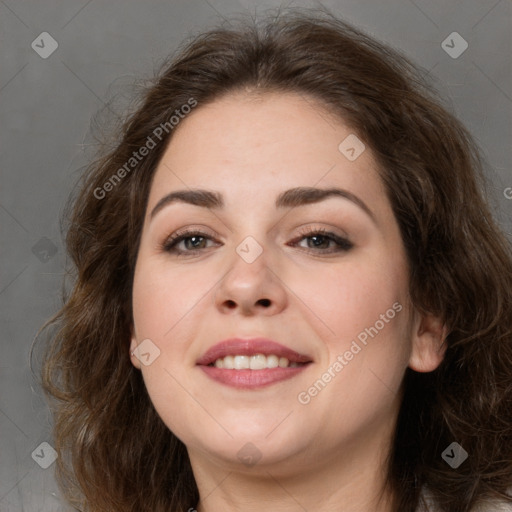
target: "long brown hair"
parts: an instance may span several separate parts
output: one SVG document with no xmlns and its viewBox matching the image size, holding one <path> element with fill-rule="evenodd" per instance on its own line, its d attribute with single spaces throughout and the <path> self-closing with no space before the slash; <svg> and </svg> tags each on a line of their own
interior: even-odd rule
<svg viewBox="0 0 512 512">
<path fill-rule="evenodd" d="M 170 432 L 153 408 L 139 371 L 129 361 L 129 347 L 132 323 L 131 295 L 133 275 L 146 204 L 154 171 L 174 131 L 170 118 L 193 98 L 198 107 L 237 90 L 297 92 L 329 108 L 356 132 L 374 154 L 407 251 L 410 267 L 410 295 L 417 310 L 439 315 L 450 328 L 444 360 L 435 372 L 421 374 L 408 369 L 404 381 L 404 395 L 388 465 L 388 483 L 395 496 L 395 511 L 412 512 L 418 507 L 422 488 L 428 488 L 441 511 L 468 512 L 476 503 L 506 497 L 512 482 L 512 250 L 509 242 L 496 226 L 489 210 L 482 158 L 471 135 L 443 104 L 425 73 L 398 52 L 323 10 L 291 9 L 259 20 L 237 19 L 194 37 L 164 66 L 121 128 L 117 144 L 92 163 L 83 177 L 78 196 L 72 200 L 66 242 L 75 271 L 74 282 L 61 310 L 43 327 L 55 327 L 44 356 L 42 384 L 53 409 L 58 480 L 69 502 L 82 511 L 184 512 L 197 504 L 199 497 L 185 446 Z M 470 454 L 461 466 L 453 470 L 440 455 L 455 440 Z M 156 144 L 143 159 L 130 161 L 135 151 L 147 144 L 150 135 Z"/>
</svg>

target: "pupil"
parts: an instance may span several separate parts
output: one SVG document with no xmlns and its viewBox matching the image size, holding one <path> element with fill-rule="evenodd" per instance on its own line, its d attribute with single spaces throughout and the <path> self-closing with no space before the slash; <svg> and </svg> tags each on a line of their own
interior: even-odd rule
<svg viewBox="0 0 512 512">
<path fill-rule="evenodd" d="M 312 237 L 311 238 L 316 248 L 317 247 L 323 244 L 321 243 L 325 243 L 325 240 L 321 240 L 323 239 L 323 236 L 321 235 L 316 235 Z M 315 241 L 316 239 L 316 243 Z M 317 243 L 318 242 L 320 243 Z"/>
<path fill-rule="evenodd" d="M 198 246 L 198 245 L 199 244 L 194 242 L 199 242 L 202 237 L 198 236 L 193 236 L 189 238 L 189 241 L 195 249 Z"/>
</svg>

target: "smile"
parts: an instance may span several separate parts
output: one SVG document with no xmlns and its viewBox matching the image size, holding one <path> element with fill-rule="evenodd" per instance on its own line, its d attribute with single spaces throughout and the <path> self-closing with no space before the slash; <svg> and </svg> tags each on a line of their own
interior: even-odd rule
<svg viewBox="0 0 512 512">
<path fill-rule="evenodd" d="M 222 384 L 237 388 L 252 389 L 271 385 L 291 378 L 299 374 L 313 362 L 310 357 L 299 353 L 271 340 L 262 338 L 248 339 L 235 338 L 220 342 L 212 347 L 197 361 L 197 365 L 211 379 Z"/>
<path fill-rule="evenodd" d="M 256 370 L 260 370 L 274 368 L 278 368 L 297 367 L 306 363 L 291 362 L 285 357 L 280 357 L 273 354 L 267 356 L 263 354 L 257 354 L 252 356 L 240 355 L 229 355 L 222 358 L 218 358 L 214 363 L 210 363 L 210 366 L 214 366 L 218 368 L 241 370 L 247 369 Z"/>
</svg>

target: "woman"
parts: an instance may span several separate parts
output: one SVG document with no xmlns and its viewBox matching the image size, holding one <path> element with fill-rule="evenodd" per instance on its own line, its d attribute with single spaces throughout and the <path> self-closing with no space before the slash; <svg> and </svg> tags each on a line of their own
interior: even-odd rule
<svg viewBox="0 0 512 512">
<path fill-rule="evenodd" d="M 117 146 L 91 165 L 74 205 L 66 243 L 78 272 L 73 290 L 53 322 L 61 323 L 44 359 L 43 385 L 55 406 L 55 443 L 58 454 L 58 476 L 67 498 L 79 511 L 221 511 L 284 510 L 410 512 L 420 510 L 459 512 L 512 509 L 512 258 L 510 244 L 497 228 L 483 198 L 485 185 L 478 151 L 468 131 L 447 111 L 408 59 L 327 13 L 295 10 L 258 22 L 216 28 L 193 39 L 165 68 L 125 123 Z"/>
</svg>

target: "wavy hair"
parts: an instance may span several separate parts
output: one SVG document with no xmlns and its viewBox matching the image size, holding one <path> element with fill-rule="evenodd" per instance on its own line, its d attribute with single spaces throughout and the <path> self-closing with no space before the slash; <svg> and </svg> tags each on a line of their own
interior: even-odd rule
<svg viewBox="0 0 512 512">
<path fill-rule="evenodd" d="M 147 200 L 154 171 L 174 131 L 164 131 L 161 141 L 129 169 L 125 165 L 159 127 L 168 126 L 171 117 L 193 98 L 200 107 L 231 92 L 296 92 L 319 103 L 350 126 L 373 152 L 405 245 L 410 267 L 410 297 L 417 311 L 439 315 L 449 328 L 444 359 L 436 370 L 425 374 L 406 369 L 403 398 L 387 465 L 388 484 L 395 497 L 394 511 L 413 512 L 419 505 L 426 488 L 441 511 L 468 512 L 476 505 L 498 499 L 512 502 L 507 492 L 512 486 L 512 253 L 510 242 L 497 226 L 490 212 L 483 157 L 469 132 L 444 104 L 427 73 L 397 50 L 382 43 L 325 10 L 289 9 L 259 20 L 234 18 L 184 42 L 177 53 L 167 60 L 119 129 L 117 141 L 86 168 L 77 197 L 70 199 L 66 243 L 72 262 L 74 281 L 60 311 L 40 329 L 53 328 L 45 346 L 41 382 L 54 416 L 54 441 L 57 452 L 57 479 L 67 500 L 79 511 L 110 512 L 184 512 L 197 504 L 199 496 L 185 445 L 165 426 L 152 405 L 140 372 L 130 363 L 129 348 L 132 325 L 132 281 Z M 470 454 L 467 460 L 454 471 L 440 455 L 455 440 Z"/>
</svg>

